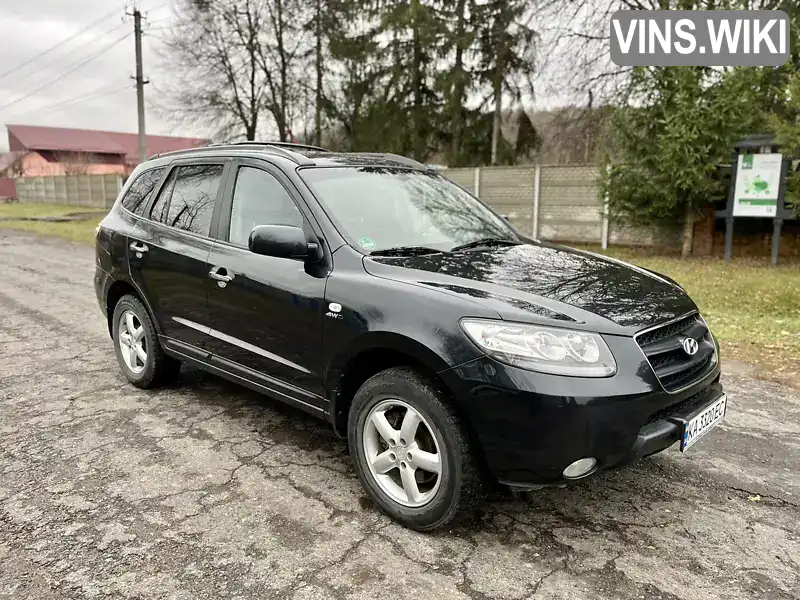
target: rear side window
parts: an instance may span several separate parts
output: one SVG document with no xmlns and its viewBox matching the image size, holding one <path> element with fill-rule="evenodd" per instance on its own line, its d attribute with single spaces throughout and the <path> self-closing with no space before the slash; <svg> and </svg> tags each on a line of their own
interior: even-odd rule
<svg viewBox="0 0 800 600">
<path fill-rule="evenodd" d="M 250 233 L 256 225 L 286 225 L 303 226 L 303 216 L 285 188 L 273 175 L 260 169 L 249 167 L 241 167 L 238 172 L 234 189 L 229 235 L 229 241 L 234 244 L 247 247 Z"/>
<path fill-rule="evenodd" d="M 170 226 L 204 236 L 208 236 L 215 203 L 224 168 L 222 165 L 188 165 L 174 168 L 151 211 L 151 218 Z"/>
<path fill-rule="evenodd" d="M 170 173 L 166 182 L 161 189 L 160 194 L 151 208 L 150 213 L 150 219 L 163 223 L 166 223 L 167 213 L 169 202 L 175 182 L 175 178 L 177 173 L 177 168 Z"/>
<path fill-rule="evenodd" d="M 141 216 L 165 170 L 163 167 L 150 170 L 140 174 L 126 192 L 121 202 L 123 207 L 134 214 Z"/>
</svg>

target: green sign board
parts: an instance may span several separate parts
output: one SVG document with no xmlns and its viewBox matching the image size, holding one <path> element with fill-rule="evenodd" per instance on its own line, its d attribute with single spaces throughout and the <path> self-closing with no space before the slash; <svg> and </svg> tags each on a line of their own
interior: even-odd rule
<svg viewBox="0 0 800 600">
<path fill-rule="evenodd" d="M 776 217 L 782 164 L 782 155 L 778 153 L 767 154 L 739 154 L 734 193 L 733 216 L 770 217 Z"/>
</svg>

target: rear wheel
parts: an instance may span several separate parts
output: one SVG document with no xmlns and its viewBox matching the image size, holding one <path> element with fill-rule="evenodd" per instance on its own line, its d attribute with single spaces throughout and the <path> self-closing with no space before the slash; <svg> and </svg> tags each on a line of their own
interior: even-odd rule
<svg viewBox="0 0 800 600">
<path fill-rule="evenodd" d="M 403 367 L 388 369 L 368 379 L 355 395 L 350 411 L 348 428 L 350 449 L 362 485 L 379 507 L 392 518 L 408 527 L 419 530 L 437 529 L 472 516 L 485 496 L 483 478 L 472 453 L 468 437 L 459 417 L 438 385 L 417 370 Z"/>
<path fill-rule="evenodd" d="M 125 295 L 116 304 L 112 319 L 112 330 L 117 358 L 124 375 L 134 385 L 141 388 L 155 387 L 176 376 L 180 369 L 180 362 L 164 354 L 159 341 L 155 327 L 146 309 L 139 299 L 132 295 Z"/>
</svg>

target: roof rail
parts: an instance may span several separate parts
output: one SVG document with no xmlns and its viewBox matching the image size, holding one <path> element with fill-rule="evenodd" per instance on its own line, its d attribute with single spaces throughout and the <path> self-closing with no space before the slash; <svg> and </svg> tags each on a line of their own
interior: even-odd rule
<svg viewBox="0 0 800 600">
<path fill-rule="evenodd" d="M 265 145 L 285 148 L 289 150 L 295 149 L 304 150 L 312 150 L 326 152 L 330 152 L 327 149 L 313 145 L 287 142 L 273 141 L 240 141 L 238 142 L 234 142 L 227 144 L 219 144 L 222 145 Z"/>
<path fill-rule="evenodd" d="M 420 162 L 410 158 L 400 155 L 388 153 L 360 152 L 354 154 L 357 154 L 364 156 L 368 156 L 382 158 L 387 158 L 403 164 L 424 170 L 431 170 L 430 167 Z"/>
<path fill-rule="evenodd" d="M 258 142 L 237 142 L 235 143 L 211 144 L 195 148 L 172 151 L 153 155 L 148 160 L 170 156 L 175 156 L 190 153 L 209 151 L 217 151 L 226 147 L 251 145 L 256 146 L 260 146 L 262 150 L 268 150 L 273 153 L 289 159 L 298 164 L 312 164 L 312 161 L 306 157 L 283 146 L 292 146 L 296 147 L 299 145 L 284 143 Z M 317 149 L 312 146 L 304 147 Z"/>
</svg>

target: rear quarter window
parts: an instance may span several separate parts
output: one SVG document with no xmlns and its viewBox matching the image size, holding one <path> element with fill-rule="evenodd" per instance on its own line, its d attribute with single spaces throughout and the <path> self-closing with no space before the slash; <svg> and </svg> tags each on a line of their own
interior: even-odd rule
<svg viewBox="0 0 800 600">
<path fill-rule="evenodd" d="M 165 171 L 164 167 L 153 169 L 140 174 L 126 192 L 121 202 L 123 208 L 136 215 L 142 216 L 145 209 L 158 183 L 161 179 Z"/>
</svg>

